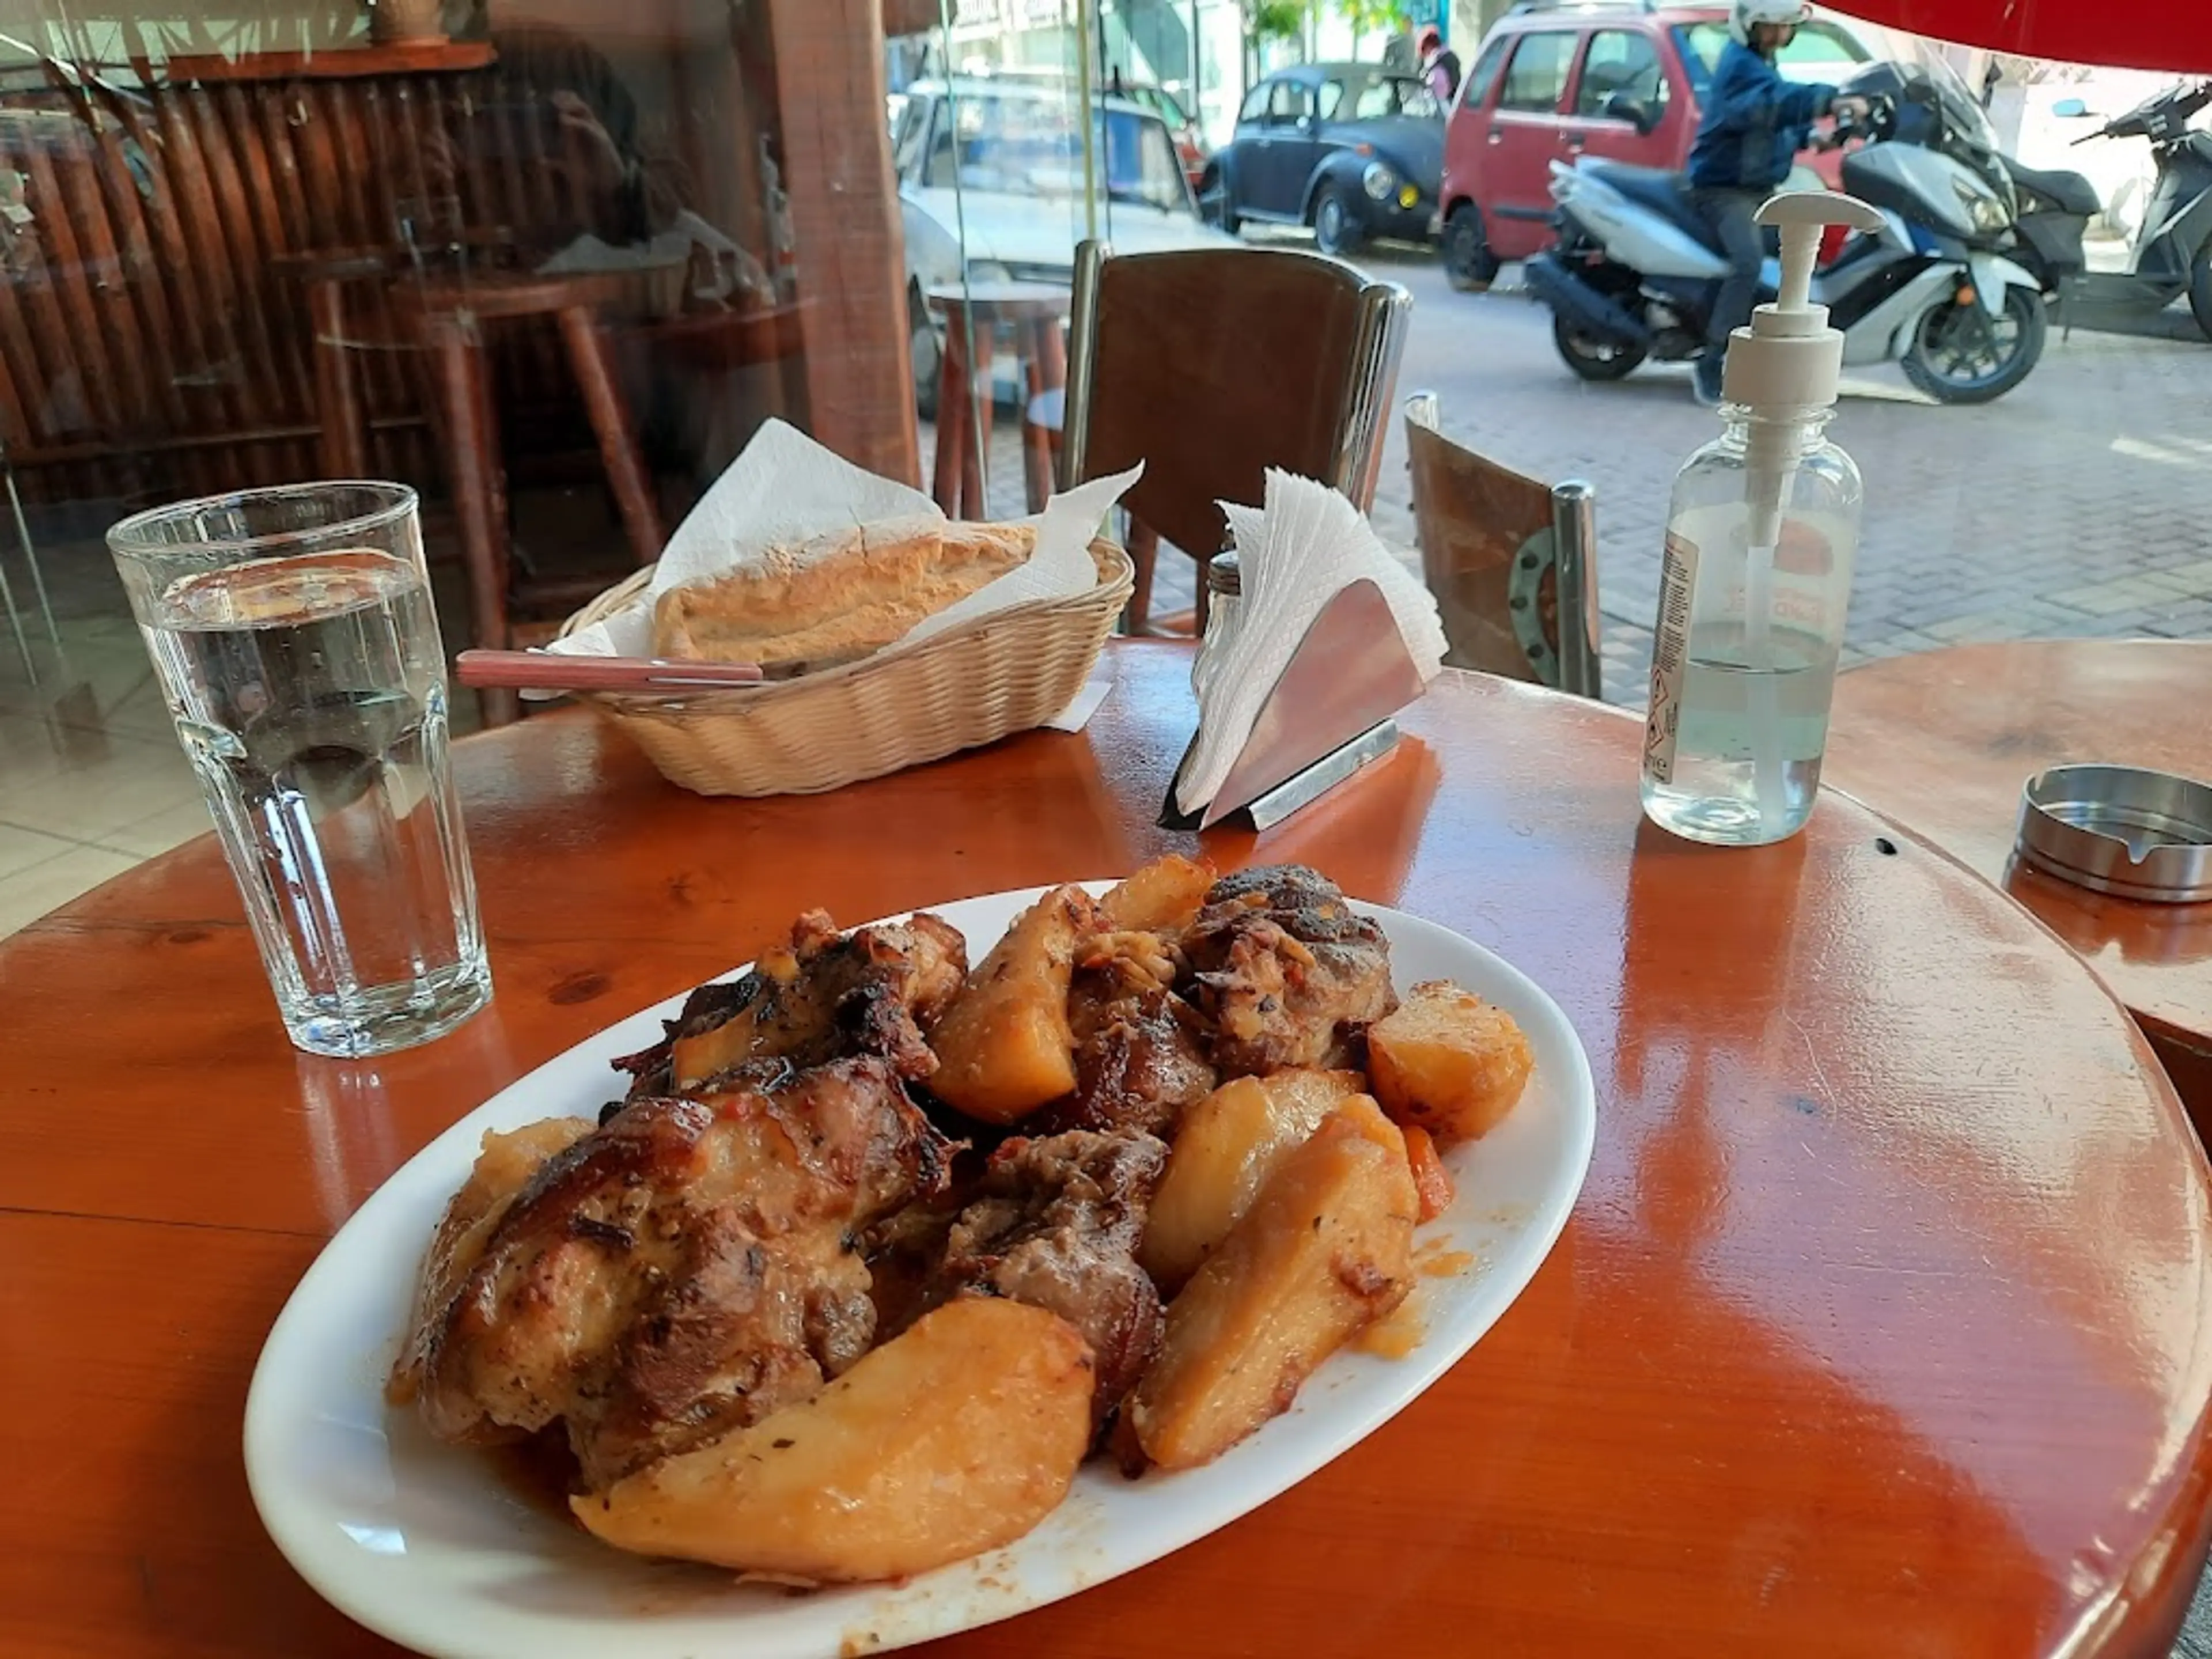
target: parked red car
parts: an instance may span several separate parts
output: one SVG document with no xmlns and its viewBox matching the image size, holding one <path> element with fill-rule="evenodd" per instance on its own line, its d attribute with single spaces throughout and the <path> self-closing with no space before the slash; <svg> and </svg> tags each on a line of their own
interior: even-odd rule
<svg viewBox="0 0 2212 1659">
<path fill-rule="evenodd" d="M 1488 34 L 1449 113 L 1441 196 L 1443 260 L 1455 287 L 1486 288 L 1501 263 L 1538 252 L 1553 240 L 1549 164 L 1585 155 L 1666 170 L 1683 169 L 1699 123 L 1699 100 L 1728 38 L 1728 7 L 1528 3 L 1501 18 Z M 1863 44 L 1838 19 L 1818 17 L 1801 27 L 1777 61 L 1785 76 L 1833 83 L 1871 56 Z M 1798 158 L 1836 188 L 1840 159 L 1835 152 L 1807 152 Z"/>
</svg>

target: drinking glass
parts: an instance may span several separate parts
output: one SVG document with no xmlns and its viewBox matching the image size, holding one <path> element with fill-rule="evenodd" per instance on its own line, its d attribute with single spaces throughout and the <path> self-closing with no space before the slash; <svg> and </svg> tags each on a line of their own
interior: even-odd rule
<svg viewBox="0 0 2212 1659">
<path fill-rule="evenodd" d="M 415 491 L 391 483 L 334 482 L 253 490 L 154 508 L 116 524 L 107 537 L 185 749 L 198 774 L 291 1042 L 314 1054 L 354 1058 L 413 1045 L 446 1033 L 486 1004 L 491 988 L 462 820 L 451 775 L 446 664 L 422 550 Z"/>
</svg>

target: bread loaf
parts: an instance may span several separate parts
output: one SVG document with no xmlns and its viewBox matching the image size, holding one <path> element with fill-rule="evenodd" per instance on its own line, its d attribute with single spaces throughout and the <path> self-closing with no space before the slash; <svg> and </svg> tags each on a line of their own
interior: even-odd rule
<svg viewBox="0 0 2212 1659">
<path fill-rule="evenodd" d="M 825 668 L 866 656 L 902 637 L 915 626 L 1028 561 L 1034 550 L 1034 528 L 1030 526 L 959 524 L 925 517 L 871 524 L 771 550 L 758 563 L 714 579 L 673 588 L 662 594 L 654 607 L 653 651 L 659 659 L 757 663 L 782 671 Z"/>
</svg>

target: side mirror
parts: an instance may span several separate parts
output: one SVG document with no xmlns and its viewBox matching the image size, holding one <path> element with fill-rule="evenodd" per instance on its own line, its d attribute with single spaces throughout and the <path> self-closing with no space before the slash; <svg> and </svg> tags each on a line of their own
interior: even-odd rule
<svg viewBox="0 0 2212 1659">
<path fill-rule="evenodd" d="M 1640 134 L 1649 134 L 1657 125 L 1657 118 L 1652 110 L 1641 100 L 1625 92 L 1614 92 L 1605 100 L 1601 112 L 1605 118 L 1630 122 Z"/>
<path fill-rule="evenodd" d="M 2056 101 L 2051 107 L 2051 116 L 2059 118 L 2081 118 L 2087 117 L 2088 112 L 2085 101 L 2079 98 L 2068 98 Z"/>
<path fill-rule="evenodd" d="M 1297 117 L 1297 128 L 1302 133 L 1311 134 L 1316 131 L 1320 124 L 1317 115 L 1310 112 Z"/>
</svg>

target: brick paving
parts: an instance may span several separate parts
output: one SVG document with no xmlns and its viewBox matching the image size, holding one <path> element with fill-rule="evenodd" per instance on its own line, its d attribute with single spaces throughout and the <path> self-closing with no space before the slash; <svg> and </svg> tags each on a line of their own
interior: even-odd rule
<svg viewBox="0 0 2212 1659">
<path fill-rule="evenodd" d="M 1856 459 L 1869 483 L 1846 642 L 1845 665 L 1963 641 L 2147 634 L 2180 637 L 2212 634 L 2212 356 L 2203 341 L 2054 332 L 2041 363 L 2018 389 L 1987 406 L 1938 407 L 1921 399 L 1893 367 L 1849 371 L 1831 433 Z M 1547 479 L 1583 477 L 1596 485 L 1607 697 L 1632 706 L 1644 701 L 1663 520 L 1674 472 L 1690 451 L 1717 430 L 1712 415 L 1691 401 L 1686 368 L 1645 368 L 1614 386 L 1584 386 L 1558 362 L 1545 310 L 1515 295 L 1455 295 L 1424 263 L 1378 267 L 1415 293 L 1415 310 L 1402 385 L 1439 392 L 1446 432 L 1473 447 Z M 1378 514 L 1402 510 L 1402 442 L 1394 435 Z"/>
<path fill-rule="evenodd" d="M 2037 637 L 2212 635 L 2212 346 L 2193 340 L 2053 331 L 2043 360 L 2021 386 L 1990 405 L 1941 407 L 1921 399 L 1893 367 L 1849 371 L 1831 433 L 1856 459 L 1869 483 L 1861 549 L 1847 632 L 1845 665 L 1959 642 Z M 1412 291 L 1415 307 L 1399 389 L 1437 392 L 1447 434 L 1489 456 L 1548 480 L 1582 477 L 1596 485 L 1606 696 L 1627 706 L 1644 702 L 1663 521 L 1673 477 L 1687 453 L 1717 431 L 1713 415 L 1692 402 L 1686 368 L 1645 368 L 1609 386 L 1582 384 L 1557 360 L 1545 310 L 1511 292 L 1478 296 L 1452 294 L 1432 262 L 1386 252 L 1369 257 L 1370 268 Z M 1394 420 L 1373 517 L 1382 537 L 1417 565 L 1401 426 Z M 1003 423 L 994 440 L 992 497 L 1000 512 L 1021 510 L 1017 441 Z M 1188 603 L 1190 565 L 1164 557 L 1160 608 Z"/>
</svg>

